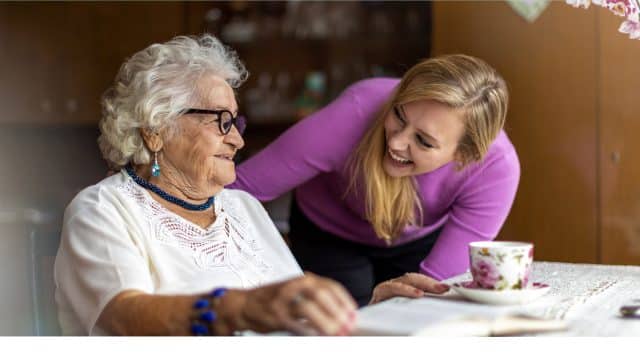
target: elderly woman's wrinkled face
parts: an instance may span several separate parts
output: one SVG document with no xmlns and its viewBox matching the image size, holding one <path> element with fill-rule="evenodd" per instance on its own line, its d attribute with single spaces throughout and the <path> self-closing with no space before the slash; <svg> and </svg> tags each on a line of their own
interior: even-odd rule
<svg viewBox="0 0 640 358">
<path fill-rule="evenodd" d="M 212 120 L 213 114 L 190 114 L 180 116 L 177 130 L 173 136 L 163 143 L 163 161 L 170 163 L 171 167 L 175 168 L 184 181 L 194 186 L 192 190 L 200 192 L 204 191 L 213 195 L 223 187 L 235 181 L 235 167 L 233 158 L 237 151 L 244 146 L 244 142 L 238 130 L 233 126 L 228 134 L 221 133 L 218 122 Z M 238 108 L 233 90 L 221 77 L 211 75 L 202 77 L 197 83 L 197 89 L 190 108 L 213 110 L 227 110 L 237 117 Z"/>
</svg>

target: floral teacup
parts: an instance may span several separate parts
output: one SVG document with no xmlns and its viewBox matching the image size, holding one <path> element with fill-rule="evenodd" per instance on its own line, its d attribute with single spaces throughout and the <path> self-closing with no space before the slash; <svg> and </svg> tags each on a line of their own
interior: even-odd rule
<svg viewBox="0 0 640 358">
<path fill-rule="evenodd" d="M 474 242 L 469 244 L 469 250 L 471 270 L 474 284 L 478 287 L 494 290 L 500 290 L 523 289 L 528 287 L 533 259 L 533 243 L 519 242 L 482 241 L 480 242 Z"/>
</svg>

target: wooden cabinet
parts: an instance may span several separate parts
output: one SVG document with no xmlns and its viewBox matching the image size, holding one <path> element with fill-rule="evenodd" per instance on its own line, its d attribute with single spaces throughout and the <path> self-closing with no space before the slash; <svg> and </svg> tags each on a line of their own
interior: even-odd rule
<svg viewBox="0 0 640 358">
<path fill-rule="evenodd" d="M 303 93 L 310 74 L 318 74 L 325 81 L 319 106 L 334 97 L 352 82 L 365 77 L 386 75 L 398 76 L 420 59 L 428 56 L 430 45 L 430 4 L 425 2 L 276 2 L 216 1 L 210 2 L 194 2 L 0 3 L 0 107 L 0 124 L 73 125 L 95 126 L 100 117 L 100 96 L 112 82 L 120 65 L 128 56 L 154 42 L 165 41 L 179 34 L 213 33 L 238 52 L 251 74 L 248 81 L 239 91 L 238 96 L 241 107 L 249 118 L 248 134 L 252 139 L 249 154 L 263 146 L 302 116 L 298 99 Z M 287 97 L 268 111 L 258 111 L 262 106 L 254 101 L 249 93 L 256 88 Z"/>
<path fill-rule="evenodd" d="M 120 65 L 126 57 L 154 42 L 167 40 L 184 31 L 184 3 L 82 3 L 0 3 L 0 107 L 4 109 L 0 114 L 0 123 L 61 125 L 66 124 L 96 124 L 100 115 L 99 97 L 111 83 Z"/>
<path fill-rule="evenodd" d="M 247 146 L 244 151 L 245 158 L 253 154 L 298 120 L 334 98 L 349 85 L 365 77 L 382 76 L 399 76 L 421 59 L 429 55 L 430 43 L 430 3 L 423 2 L 212 2 L 187 4 L 187 30 L 193 34 L 208 32 L 214 34 L 237 52 L 251 74 L 248 80 L 237 92 L 241 112 L 248 117 Z M 312 104 L 305 102 L 305 95 L 309 90 L 309 81 L 320 81 L 324 83 Z"/>
<path fill-rule="evenodd" d="M 637 90 L 640 85 L 640 69 L 636 61 L 640 52 L 640 43 L 616 31 L 622 20 L 608 11 L 595 6 L 588 10 L 574 8 L 562 2 L 552 2 L 543 14 L 532 24 L 519 17 L 505 2 L 436 2 L 433 6 L 433 54 L 461 52 L 481 57 L 496 67 L 509 84 L 511 100 L 506 129 L 519 154 L 522 170 L 521 182 L 514 206 L 499 239 L 535 242 L 537 259 L 575 262 L 640 263 L 640 168 L 636 165 L 634 156 L 640 149 L 634 134 L 639 133 Z"/>
<path fill-rule="evenodd" d="M 599 85 L 599 121 L 600 145 L 599 156 L 601 185 L 599 198 L 601 205 L 600 256 L 602 263 L 615 264 L 640 264 L 640 166 L 636 158 L 640 152 L 640 142 L 637 137 L 640 132 L 640 67 L 637 62 L 640 57 L 640 41 L 632 40 L 617 31 L 622 19 L 605 10 L 597 8 L 599 30 L 598 43 L 600 48 Z"/>
</svg>

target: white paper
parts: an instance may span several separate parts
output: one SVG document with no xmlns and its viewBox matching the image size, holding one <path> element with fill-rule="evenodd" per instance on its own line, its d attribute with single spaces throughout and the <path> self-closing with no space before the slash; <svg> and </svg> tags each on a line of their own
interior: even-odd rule
<svg viewBox="0 0 640 358">
<path fill-rule="evenodd" d="M 428 297 L 415 300 L 397 298 L 361 309 L 359 315 L 356 334 L 405 335 L 417 334 L 442 335 L 484 335 L 505 329 L 494 319 L 503 315 L 524 314 L 531 316 L 567 323 L 567 330 L 555 332 L 535 333 L 538 327 L 540 332 L 559 327 L 553 321 L 545 322 L 541 327 L 534 321 L 516 325 L 529 335 L 562 336 L 640 336 L 640 319 L 622 318 L 619 312 L 620 306 L 640 301 L 640 266 L 617 266 L 540 262 L 534 262 L 532 277 L 533 281 L 548 284 L 551 288 L 548 294 L 533 302 L 515 306 L 492 306 L 464 301 L 462 297 L 451 292 L 438 298 Z M 468 273 L 444 281 L 449 284 L 471 279 Z"/>
<path fill-rule="evenodd" d="M 374 305 L 366 307 L 360 310 L 356 326 L 356 334 L 381 335 L 412 335 L 430 328 L 430 332 L 436 332 L 437 326 L 446 335 L 452 334 L 457 335 L 488 335 L 491 323 L 497 318 L 511 313 L 516 314 L 522 312 L 516 308 L 484 305 L 444 298 L 425 297 L 418 299 L 396 298 Z M 475 326 L 468 332 L 457 331 L 451 332 L 455 325 L 462 329 L 457 323 L 464 321 Z"/>
</svg>

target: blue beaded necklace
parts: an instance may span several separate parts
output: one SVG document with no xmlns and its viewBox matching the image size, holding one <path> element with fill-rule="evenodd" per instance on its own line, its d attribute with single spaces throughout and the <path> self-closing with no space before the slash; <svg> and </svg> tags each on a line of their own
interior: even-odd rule
<svg viewBox="0 0 640 358">
<path fill-rule="evenodd" d="M 138 176 L 135 172 L 130 164 L 126 165 L 125 169 L 131 178 L 139 185 L 145 188 L 150 190 L 165 200 L 172 203 L 180 206 L 188 210 L 197 211 L 203 211 L 209 209 L 213 205 L 214 201 L 214 197 L 209 197 L 205 203 L 196 205 L 187 202 L 169 194 L 161 189 L 155 185 Z"/>
</svg>

